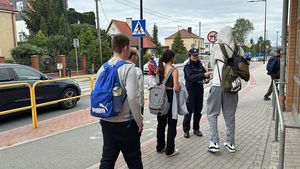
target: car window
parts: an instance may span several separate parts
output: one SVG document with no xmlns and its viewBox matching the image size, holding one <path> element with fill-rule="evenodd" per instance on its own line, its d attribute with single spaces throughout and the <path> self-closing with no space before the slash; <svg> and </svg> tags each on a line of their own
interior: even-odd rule
<svg viewBox="0 0 300 169">
<path fill-rule="evenodd" d="M 39 80 L 41 79 L 41 75 L 38 73 L 32 70 L 24 68 L 16 68 L 18 67 L 14 68 L 15 71 L 17 75 L 21 81 L 24 80 Z"/>
<path fill-rule="evenodd" d="M 15 79 L 11 76 L 11 75 L 8 69 L 6 68 L 0 68 L 0 82 L 11 81 Z"/>
</svg>

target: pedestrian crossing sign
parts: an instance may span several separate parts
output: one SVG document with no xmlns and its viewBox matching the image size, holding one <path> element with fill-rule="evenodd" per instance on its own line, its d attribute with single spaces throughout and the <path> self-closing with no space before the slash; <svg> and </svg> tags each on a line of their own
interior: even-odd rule
<svg viewBox="0 0 300 169">
<path fill-rule="evenodd" d="M 146 20 L 132 20 L 132 36 L 135 37 L 144 37 L 146 33 Z"/>
</svg>

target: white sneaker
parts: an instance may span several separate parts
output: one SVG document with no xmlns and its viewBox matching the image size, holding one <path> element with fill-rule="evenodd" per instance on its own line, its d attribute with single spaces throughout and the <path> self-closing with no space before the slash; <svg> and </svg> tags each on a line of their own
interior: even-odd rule
<svg viewBox="0 0 300 169">
<path fill-rule="evenodd" d="M 224 146 L 230 153 L 234 153 L 236 150 L 234 144 L 229 143 L 225 142 L 224 145 Z"/>
<path fill-rule="evenodd" d="M 175 149 L 173 153 L 169 155 L 166 156 L 168 157 L 172 157 L 178 154 L 179 154 L 179 153 L 178 149 Z"/>
<path fill-rule="evenodd" d="M 208 151 L 213 153 L 218 152 L 219 152 L 219 150 L 220 148 L 218 143 L 213 143 L 211 140 L 210 143 L 208 147 Z"/>
</svg>

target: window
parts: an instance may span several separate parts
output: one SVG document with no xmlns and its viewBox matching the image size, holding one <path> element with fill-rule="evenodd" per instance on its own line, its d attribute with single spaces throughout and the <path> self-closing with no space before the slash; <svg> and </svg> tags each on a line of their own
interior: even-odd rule
<svg viewBox="0 0 300 169">
<path fill-rule="evenodd" d="M 19 1 L 17 2 L 16 3 L 16 7 L 18 11 L 22 11 L 23 9 L 23 1 Z"/>
<path fill-rule="evenodd" d="M 19 78 L 20 81 L 33 80 L 40 80 L 41 78 L 41 74 L 38 73 L 32 70 L 23 68 L 14 68 L 14 69 L 16 73 Z"/>
<path fill-rule="evenodd" d="M 14 80 L 9 71 L 7 68 L 0 68 L 0 82 L 10 81 Z"/>
</svg>

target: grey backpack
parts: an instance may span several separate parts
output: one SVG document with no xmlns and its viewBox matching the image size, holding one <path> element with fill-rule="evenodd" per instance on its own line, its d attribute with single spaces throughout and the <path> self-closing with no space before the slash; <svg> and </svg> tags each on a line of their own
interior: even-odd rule
<svg viewBox="0 0 300 169">
<path fill-rule="evenodd" d="M 168 101 L 165 84 L 168 79 L 174 70 L 176 68 L 172 67 L 165 78 L 164 79 L 162 83 L 154 85 L 154 86 L 149 89 L 150 90 L 149 95 L 149 105 L 150 113 L 156 115 L 162 116 L 167 114 L 170 107 L 170 103 Z"/>
</svg>

